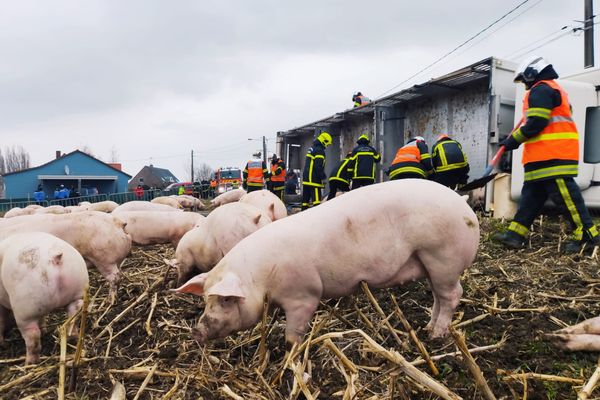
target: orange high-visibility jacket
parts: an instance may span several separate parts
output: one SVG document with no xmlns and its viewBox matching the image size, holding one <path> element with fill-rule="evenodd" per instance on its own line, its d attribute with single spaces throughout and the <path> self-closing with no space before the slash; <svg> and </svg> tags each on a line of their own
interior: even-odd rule
<svg viewBox="0 0 600 400">
<path fill-rule="evenodd" d="M 561 105 L 552 109 L 548 125 L 537 135 L 525 141 L 522 162 L 524 164 L 534 162 L 551 160 L 556 159 L 578 161 L 579 155 L 578 132 L 572 117 L 570 106 L 566 92 L 553 80 L 542 80 L 534 85 L 532 88 L 542 83 L 546 84 L 560 93 L 561 97 Z M 528 115 L 529 105 L 528 101 L 530 90 L 527 90 L 523 103 L 523 115 Z"/>
</svg>

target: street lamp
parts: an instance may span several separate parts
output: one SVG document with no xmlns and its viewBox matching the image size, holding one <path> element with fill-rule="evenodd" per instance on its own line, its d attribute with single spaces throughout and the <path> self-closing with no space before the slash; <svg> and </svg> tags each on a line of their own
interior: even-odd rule
<svg viewBox="0 0 600 400">
<path fill-rule="evenodd" d="M 267 153 L 266 142 L 266 138 L 263 134 L 262 138 L 263 148 L 263 159 L 266 165 L 267 161 L 267 156 L 266 151 Z M 261 140 L 259 139 L 248 138 L 249 141 L 256 140 Z"/>
</svg>

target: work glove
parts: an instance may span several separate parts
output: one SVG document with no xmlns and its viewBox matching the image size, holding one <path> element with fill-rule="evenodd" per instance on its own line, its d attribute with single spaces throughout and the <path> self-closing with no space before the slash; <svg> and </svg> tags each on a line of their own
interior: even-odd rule
<svg viewBox="0 0 600 400">
<path fill-rule="evenodd" d="M 514 139 L 512 135 L 509 135 L 508 137 L 503 140 L 500 144 L 500 145 L 504 146 L 506 151 L 511 151 L 517 149 L 520 145 L 521 143 Z"/>
</svg>

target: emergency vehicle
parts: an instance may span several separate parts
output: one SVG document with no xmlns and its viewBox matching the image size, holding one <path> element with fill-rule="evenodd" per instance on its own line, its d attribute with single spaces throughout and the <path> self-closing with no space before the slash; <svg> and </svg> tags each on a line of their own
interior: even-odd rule
<svg viewBox="0 0 600 400">
<path fill-rule="evenodd" d="M 229 167 L 221 167 L 215 171 L 216 191 L 215 195 L 221 194 L 227 191 L 242 187 L 242 173 L 241 169 L 237 168 Z"/>
</svg>

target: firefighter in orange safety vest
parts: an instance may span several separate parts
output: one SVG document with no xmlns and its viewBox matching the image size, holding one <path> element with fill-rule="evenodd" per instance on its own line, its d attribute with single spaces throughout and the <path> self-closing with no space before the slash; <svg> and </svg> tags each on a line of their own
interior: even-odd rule
<svg viewBox="0 0 600 400">
<path fill-rule="evenodd" d="M 390 180 L 409 178 L 417 178 L 428 179 L 433 172 L 433 167 L 430 154 L 429 155 L 428 147 L 423 137 L 417 136 L 408 141 L 403 147 L 399 148 L 390 166 L 386 172 Z"/>
<path fill-rule="evenodd" d="M 558 75 L 551 64 L 541 57 L 533 56 L 523 61 L 516 71 L 514 81 L 524 83 L 527 89 L 523 102 L 523 124 L 500 143 L 509 151 L 516 149 L 523 143 L 522 163 L 524 167 L 524 181 L 517 211 L 507 231 L 495 233 L 491 238 L 509 248 L 517 249 L 523 246 L 532 224 L 541 211 L 548 197 L 566 212 L 573 231 L 572 237 L 563 244 L 562 251 L 566 253 L 578 253 L 584 245 L 591 250 L 600 243 L 600 237 L 587 209 L 579 188 L 574 179 L 578 174 L 579 152 L 579 142 L 577 128 L 572 118 L 572 113 L 567 94 L 556 81 Z"/>
<path fill-rule="evenodd" d="M 283 201 L 283 194 L 285 186 L 286 166 L 282 159 L 281 159 L 274 153 L 271 160 L 271 170 L 270 174 L 271 186 L 270 191 Z"/>
<path fill-rule="evenodd" d="M 269 182 L 269 172 L 264 161 L 261 158 L 261 152 L 253 153 L 253 158 L 249 160 L 243 172 L 243 188 L 249 193 L 256 190 L 262 190 L 265 184 Z"/>
</svg>

